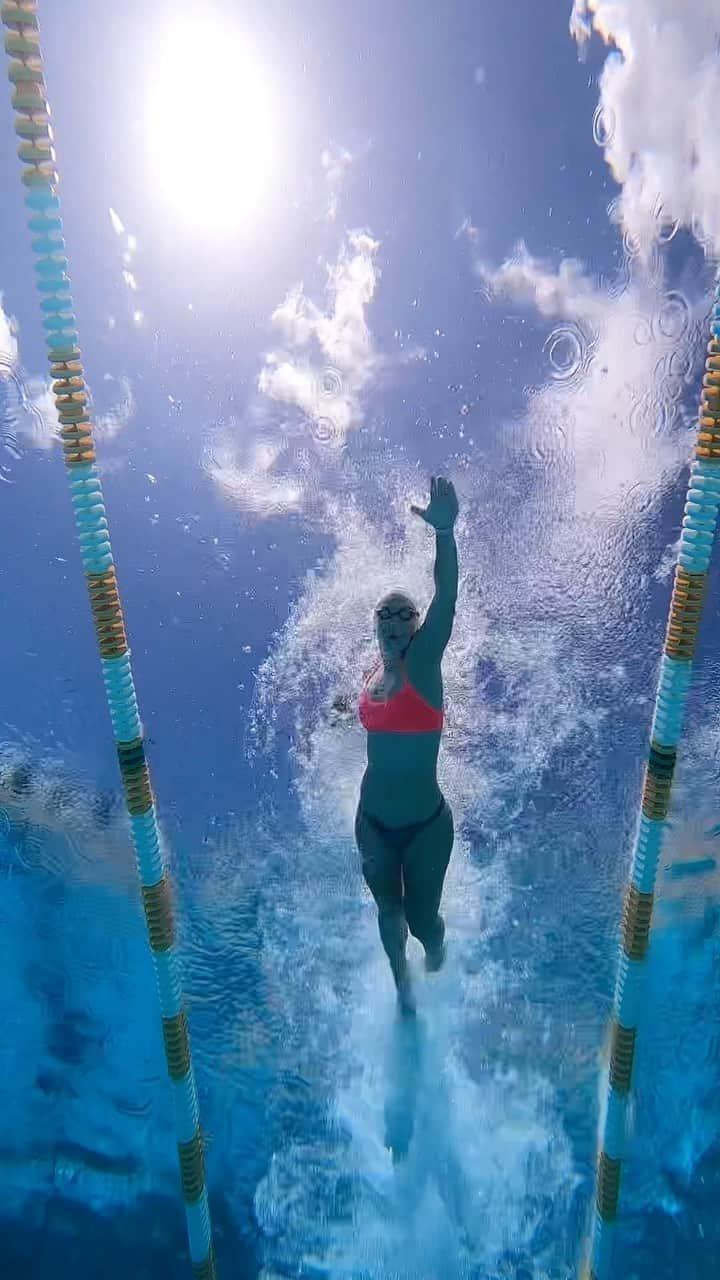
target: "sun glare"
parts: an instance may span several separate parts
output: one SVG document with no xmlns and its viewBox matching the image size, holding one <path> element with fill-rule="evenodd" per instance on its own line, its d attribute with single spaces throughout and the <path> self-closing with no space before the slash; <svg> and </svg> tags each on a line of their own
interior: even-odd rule
<svg viewBox="0 0 720 1280">
<path fill-rule="evenodd" d="M 202 15 L 175 24 L 160 41 L 151 68 L 151 91 L 147 121 L 152 181 L 181 219 L 205 228 L 231 228 L 247 221 L 259 208 L 268 189 L 276 153 L 268 83 L 251 48 L 238 31 Z"/>
</svg>

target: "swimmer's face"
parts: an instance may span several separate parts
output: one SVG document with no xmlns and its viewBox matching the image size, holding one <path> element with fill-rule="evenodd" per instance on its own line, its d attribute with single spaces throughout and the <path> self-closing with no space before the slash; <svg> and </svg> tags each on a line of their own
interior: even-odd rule
<svg viewBox="0 0 720 1280">
<path fill-rule="evenodd" d="M 408 646 L 419 625 L 419 613 L 414 603 L 405 593 L 393 592 L 382 598 L 375 608 L 375 624 L 379 647 L 383 656 L 398 657 L 402 655 Z"/>
</svg>

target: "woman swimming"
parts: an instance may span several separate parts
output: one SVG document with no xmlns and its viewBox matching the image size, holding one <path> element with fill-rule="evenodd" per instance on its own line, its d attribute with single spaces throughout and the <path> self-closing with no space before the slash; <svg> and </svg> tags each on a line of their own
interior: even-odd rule
<svg viewBox="0 0 720 1280">
<path fill-rule="evenodd" d="M 445 958 L 445 926 L 438 909 L 454 839 L 453 816 L 437 784 L 436 767 L 443 722 L 442 656 L 452 633 L 458 582 L 457 551 L 453 531 L 459 506 L 452 482 L 440 477 L 431 479 L 431 501 L 425 510 L 412 505 L 411 510 L 436 530 L 436 547 L 434 571 L 435 593 L 421 626 L 416 604 L 402 592 L 392 592 L 380 600 L 375 610 L 376 635 L 382 660 L 368 678 L 360 695 L 359 714 L 367 733 L 367 767 L 362 780 L 355 830 L 364 876 L 377 904 L 380 936 L 392 970 L 402 1012 L 414 1013 L 415 1005 L 406 958 L 407 928 L 424 945 L 426 970 L 439 970 Z"/>
</svg>

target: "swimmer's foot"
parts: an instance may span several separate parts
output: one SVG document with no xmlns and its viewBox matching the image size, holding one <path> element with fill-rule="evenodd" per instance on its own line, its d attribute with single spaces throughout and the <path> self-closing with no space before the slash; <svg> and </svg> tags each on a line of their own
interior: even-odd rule
<svg viewBox="0 0 720 1280">
<path fill-rule="evenodd" d="M 403 1017 L 411 1017 L 415 1015 L 417 1011 L 416 1002 L 408 970 L 406 968 L 400 977 L 397 980 L 397 990 L 398 1008 Z"/>
<path fill-rule="evenodd" d="M 445 962 L 447 950 L 445 939 L 445 927 L 442 917 L 438 917 L 441 928 L 439 938 L 435 946 L 426 948 L 425 961 L 425 968 L 427 972 L 436 972 L 440 970 Z"/>
<path fill-rule="evenodd" d="M 412 1018 L 416 1016 L 417 1012 L 417 1007 L 414 993 L 409 985 L 398 990 L 398 1009 L 401 1015 L 405 1018 Z"/>
<path fill-rule="evenodd" d="M 425 957 L 425 968 L 428 973 L 436 972 L 441 969 L 446 959 L 447 949 L 444 940 L 437 949 L 427 951 Z"/>
</svg>

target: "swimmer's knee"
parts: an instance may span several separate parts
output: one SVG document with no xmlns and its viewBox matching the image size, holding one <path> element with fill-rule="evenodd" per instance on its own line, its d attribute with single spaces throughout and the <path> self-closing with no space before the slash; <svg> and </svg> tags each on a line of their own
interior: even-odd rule
<svg viewBox="0 0 720 1280">
<path fill-rule="evenodd" d="M 419 909 L 406 901 L 405 907 L 405 911 L 408 927 L 413 936 L 420 941 L 423 942 L 428 930 L 432 928 L 433 917 L 421 908 Z"/>
<path fill-rule="evenodd" d="M 393 903 L 382 906 L 378 905 L 378 924 L 381 937 L 386 945 L 393 947 L 404 946 L 407 939 L 408 927 L 402 909 Z"/>
<path fill-rule="evenodd" d="M 391 927 L 396 926 L 405 927 L 405 918 L 404 913 L 400 904 L 393 901 L 382 900 L 377 902 L 377 906 L 378 916 L 381 926 Z"/>
</svg>

